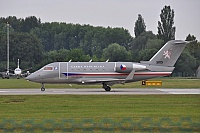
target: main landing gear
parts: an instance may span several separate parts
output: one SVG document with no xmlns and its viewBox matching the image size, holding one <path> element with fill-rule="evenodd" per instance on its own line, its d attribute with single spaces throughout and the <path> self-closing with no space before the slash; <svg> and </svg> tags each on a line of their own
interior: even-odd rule
<svg viewBox="0 0 200 133">
<path fill-rule="evenodd" d="M 111 87 L 104 83 L 103 82 L 103 87 L 101 87 L 105 89 L 105 91 L 110 91 L 111 89 Z"/>
<path fill-rule="evenodd" d="M 46 90 L 45 89 L 44 83 L 41 83 L 41 90 L 42 92 Z"/>
</svg>

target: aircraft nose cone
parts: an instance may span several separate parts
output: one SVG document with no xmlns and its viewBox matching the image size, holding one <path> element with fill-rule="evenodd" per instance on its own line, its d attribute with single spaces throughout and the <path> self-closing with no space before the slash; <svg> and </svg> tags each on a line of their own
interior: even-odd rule
<svg viewBox="0 0 200 133">
<path fill-rule="evenodd" d="M 32 75 L 34 74 L 31 74 L 25 78 L 26 80 L 30 81 L 34 81 L 35 80 L 35 76 Z"/>
<path fill-rule="evenodd" d="M 24 79 L 28 80 L 26 81 L 30 81 L 39 83 L 43 82 L 43 80 L 39 73 L 37 72 L 33 72 L 35 73 L 32 73 Z"/>
</svg>

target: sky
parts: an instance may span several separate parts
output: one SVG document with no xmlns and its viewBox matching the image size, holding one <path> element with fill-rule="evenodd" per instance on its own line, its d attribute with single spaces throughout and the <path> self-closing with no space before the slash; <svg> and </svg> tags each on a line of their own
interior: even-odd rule
<svg viewBox="0 0 200 133">
<path fill-rule="evenodd" d="M 170 5 L 171 9 L 174 9 L 175 15 L 174 22 L 175 20 L 176 34 L 176 39 L 185 40 L 188 34 L 194 35 L 199 42 L 200 38 L 200 0 L 0 0 L 0 17 L 16 16 L 18 18 L 25 18 L 29 16 L 35 16 L 41 19 L 42 22 L 64 22 L 68 23 L 81 24 L 89 24 L 94 26 L 113 27 L 122 27 L 128 30 L 134 38 L 134 29 L 135 23 L 138 18 L 138 14 L 141 14 L 143 18 L 146 25 L 146 30 L 151 31 L 155 34 L 157 34 L 158 21 L 160 21 L 160 15 L 161 11 L 165 5 Z"/>
</svg>

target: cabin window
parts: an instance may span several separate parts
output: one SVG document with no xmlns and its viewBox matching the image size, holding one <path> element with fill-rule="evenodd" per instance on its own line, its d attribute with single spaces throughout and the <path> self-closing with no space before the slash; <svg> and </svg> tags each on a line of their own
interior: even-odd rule
<svg viewBox="0 0 200 133">
<path fill-rule="evenodd" d="M 46 71 L 53 71 L 53 66 L 46 66 L 46 68 L 45 66 L 43 70 Z"/>
<path fill-rule="evenodd" d="M 163 64 L 163 61 L 156 61 L 157 64 Z"/>
</svg>

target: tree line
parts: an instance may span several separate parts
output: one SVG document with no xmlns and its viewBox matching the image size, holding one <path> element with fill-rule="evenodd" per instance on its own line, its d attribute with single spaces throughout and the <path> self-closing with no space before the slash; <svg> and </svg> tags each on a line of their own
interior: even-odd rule
<svg viewBox="0 0 200 133">
<path fill-rule="evenodd" d="M 165 6 L 161 11 L 160 17 L 162 21 L 158 21 L 158 34 L 153 34 L 152 31 L 146 31 L 146 27 L 144 19 L 141 14 L 138 14 L 138 19 L 135 21 L 134 30 L 135 37 L 132 37 L 127 29 L 121 28 L 103 27 L 99 26 L 95 27 L 90 25 L 84 25 L 60 22 L 48 22 L 42 23 L 40 19 L 33 16 L 22 18 L 18 18 L 15 16 L 10 16 L 6 18 L 0 17 L 0 71 L 4 71 L 6 67 L 7 53 L 7 22 L 10 26 L 10 68 L 15 68 L 17 63 L 17 59 L 20 59 L 20 65 L 22 69 L 33 67 L 33 71 L 51 62 L 62 61 L 88 61 L 91 59 L 94 61 L 105 61 L 109 58 L 109 61 L 125 61 L 138 62 L 142 60 L 149 60 L 167 41 L 175 39 L 174 10 L 169 7 L 171 6 Z M 193 76 L 200 63 L 200 43 L 197 41 L 195 36 L 188 34 L 185 40 L 192 41 L 192 44 L 187 46 L 176 64 L 174 75 L 189 76 Z"/>
</svg>

